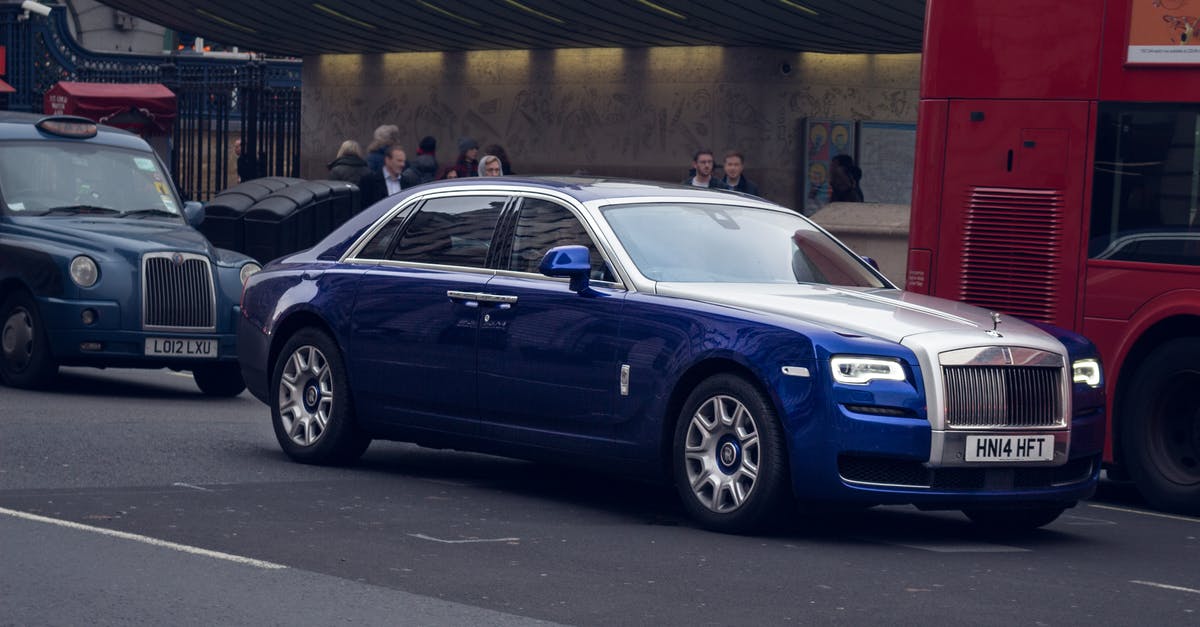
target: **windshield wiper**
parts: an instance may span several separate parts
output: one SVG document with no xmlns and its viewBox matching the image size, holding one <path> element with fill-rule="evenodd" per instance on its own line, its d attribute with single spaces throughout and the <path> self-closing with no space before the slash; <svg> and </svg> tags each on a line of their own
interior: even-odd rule
<svg viewBox="0 0 1200 627">
<path fill-rule="evenodd" d="M 65 215 L 88 214 L 114 214 L 121 213 L 119 210 L 105 207 L 90 205 L 68 205 L 50 208 L 38 215 Z"/>
<path fill-rule="evenodd" d="M 157 208 L 149 208 L 125 212 L 121 217 L 140 216 L 140 217 L 151 216 L 158 216 L 179 217 L 180 214 Z"/>
</svg>

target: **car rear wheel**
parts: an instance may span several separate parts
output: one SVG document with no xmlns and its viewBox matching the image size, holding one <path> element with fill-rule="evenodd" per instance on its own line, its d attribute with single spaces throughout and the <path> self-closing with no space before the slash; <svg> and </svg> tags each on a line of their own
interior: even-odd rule
<svg viewBox="0 0 1200 627">
<path fill-rule="evenodd" d="M 0 378 L 8 385 L 20 388 L 38 388 L 47 386 L 57 374 L 58 366 L 52 355 L 46 331 L 35 302 L 29 294 L 19 291 L 11 294 L 0 307 L 0 372 Z"/>
<path fill-rule="evenodd" d="M 1042 507 L 1017 507 L 1010 509 L 966 509 L 962 512 L 979 528 L 990 533 L 1011 534 L 1026 532 L 1042 527 L 1056 520 L 1065 510 L 1065 506 L 1044 506 Z"/>
<path fill-rule="evenodd" d="M 1139 491 L 1155 508 L 1188 515 L 1200 515 L 1200 369 L 1195 360 L 1200 351 L 1200 338 L 1179 338 L 1154 350 L 1138 368 L 1120 408 L 1120 439 L 1122 458 Z"/>
<path fill-rule="evenodd" d="M 760 530 L 775 523 L 791 499 L 787 458 L 782 429 L 774 409 L 753 384 L 738 376 L 723 374 L 704 380 L 689 396 L 677 421 L 673 443 L 674 482 L 686 509 L 704 527 L 720 532 L 745 533 Z"/>
<path fill-rule="evenodd" d="M 336 343 L 325 333 L 314 329 L 305 329 L 291 337 L 281 351 L 272 371 L 271 404 L 274 432 L 284 452 L 294 460 L 305 463 L 327 465 L 345 464 L 358 460 L 371 441 L 355 424 L 345 365 Z"/>
<path fill-rule="evenodd" d="M 235 397 L 245 390 L 245 386 L 238 363 L 229 364 L 211 364 L 194 368 L 192 372 L 194 381 L 198 387 L 205 395 L 217 397 Z"/>
</svg>

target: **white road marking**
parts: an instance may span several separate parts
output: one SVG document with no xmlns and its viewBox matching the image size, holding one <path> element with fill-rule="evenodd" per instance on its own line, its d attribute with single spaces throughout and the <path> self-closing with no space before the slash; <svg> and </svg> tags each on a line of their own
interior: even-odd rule
<svg viewBox="0 0 1200 627">
<path fill-rule="evenodd" d="M 1185 587 L 1146 581 L 1134 580 L 1130 580 L 1130 583 L 1175 591 L 1186 592 L 1196 594 L 1200 594 L 1200 590 Z"/>
<path fill-rule="evenodd" d="M 1089 503 L 1088 506 L 1094 508 L 1142 515 L 1196 523 L 1200 523 L 1200 518 L 1191 517 L 1139 510 L 1135 509 L 1112 506 Z"/>
<path fill-rule="evenodd" d="M 452 540 L 438 538 L 419 533 L 417 534 L 407 534 L 414 538 L 442 543 L 453 544 L 478 543 L 501 542 L 519 542 L 520 538 L 513 537 L 503 538 L 497 538 L 489 539 L 479 538 Z"/>
<path fill-rule="evenodd" d="M 210 489 L 186 483 L 176 482 L 171 485 L 174 487 L 183 487 L 201 491 L 212 491 Z"/>
<path fill-rule="evenodd" d="M 4 508 L 0 508 L 0 514 L 16 518 L 55 525 L 76 530 L 91 532 L 173 550 L 232 562 L 271 570 L 288 568 L 287 566 L 274 563 L 196 547 L 180 544 L 140 535 L 81 524 L 73 522 L 41 516 Z"/>
</svg>

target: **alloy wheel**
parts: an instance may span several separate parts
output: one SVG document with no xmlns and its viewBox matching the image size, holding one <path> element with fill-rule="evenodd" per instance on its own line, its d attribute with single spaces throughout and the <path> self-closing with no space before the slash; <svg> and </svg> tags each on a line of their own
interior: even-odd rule
<svg viewBox="0 0 1200 627">
<path fill-rule="evenodd" d="M 696 498 L 712 512 L 723 513 L 737 510 L 751 494 L 759 475 L 760 451 L 758 426 L 753 415 L 741 401 L 731 396 L 721 395 L 712 397 L 699 406 L 690 421 L 686 434 L 684 457 L 688 481 Z"/>
</svg>

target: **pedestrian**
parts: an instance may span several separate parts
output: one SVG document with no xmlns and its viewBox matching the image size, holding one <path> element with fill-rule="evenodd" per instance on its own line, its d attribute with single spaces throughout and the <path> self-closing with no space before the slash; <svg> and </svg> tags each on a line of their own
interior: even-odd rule
<svg viewBox="0 0 1200 627">
<path fill-rule="evenodd" d="M 484 149 L 485 154 L 489 155 L 493 155 L 499 158 L 504 176 L 510 176 L 514 174 L 509 158 L 505 149 L 500 144 L 491 144 Z"/>
<path fill-rule="evenodd" d="M 239 183 L 253 179 L 258 177 L 256 160 L 252 154 L 247 154 L 243 147 L 243 142 L 240 138 L 234 140 L 233 146 L 236 162 L 237 179 Z"/>
<path fill-rule="evenodd" d="M 372 142 L 368 145 L 366 161 L 371 170 L 377 173 L 382 171 L 383 163 L 389 147 L 393 145 L 399 146 L 401 144 L 399 128 L 395 125 L 381 125 L 375 129 Z"/>
<path fill-rule="evenodd" d="M 405 150 L 397 144 L 389 147 L 380 172 L 372 172 L 362 177 L 360 185 L 362 203 L 364 207 L 386 197 L 418 184 L 414 173 L 407 169 L 407 160 Z"/>
<path fill-rule="evenodd" d="M 715 163 L 714 153 L 707 149 L 700 149 L 694 153 L 692 166 L 694 170 L 694 174 L 688 178 L 684 179 L 683 184 L 699 187 L 718 189 L 727 189 L 724 183 L 712 175 Z"/>
<path fill-rule="evenodd" d="M 357 141 L 347 139 L 342 143 L 334 160 L 328 164 L 329 178 L 335 180 L 344 181 L 359 185 L 363 177 L 371 172 L 363 156 L 361 147 Z"/>
<path fill-rule="evenodd" d="M 468 137 L 463 137 L 458 141 L 459 154 L 454 167 L 457 177 L 470 177 L 477 176 L 479 145 L 475 139 Z"/>
<path fill-rule="evenodd" d="M 744 157 L 740 151 L 732 150 L 725 154 L 723 166 L 724 175 L 722 181 L 728 189 L 756 196 L 760 195 L 757 185 L 744 176 Z"/>
<path fill-rule="evenodd" d="M 494 177 L 503 176 L 503 172 L 500 158 L 494 155 L 489 154 L 484 156 L 479 160 L 478 171 L 478 176 L 483 177 Z"/>
<path fill-rule="evenodd" d="M 855 163 L 853 157 L 847 154 L 837 154 L 831 160 L 829 182 L 831 190 L 831 202 L 864 202 L 864 197 L 860 185 L 862 170 Z"/>
<path fill-rule="evenodd" d="M 437 178 L 439 167 L 436 158 L 436 139 L 431 136 L 425 136 L 419 142 L 417 152 L 409 167 L 415 172 L 418 184 L 431 182 Z"/>
</svg>

